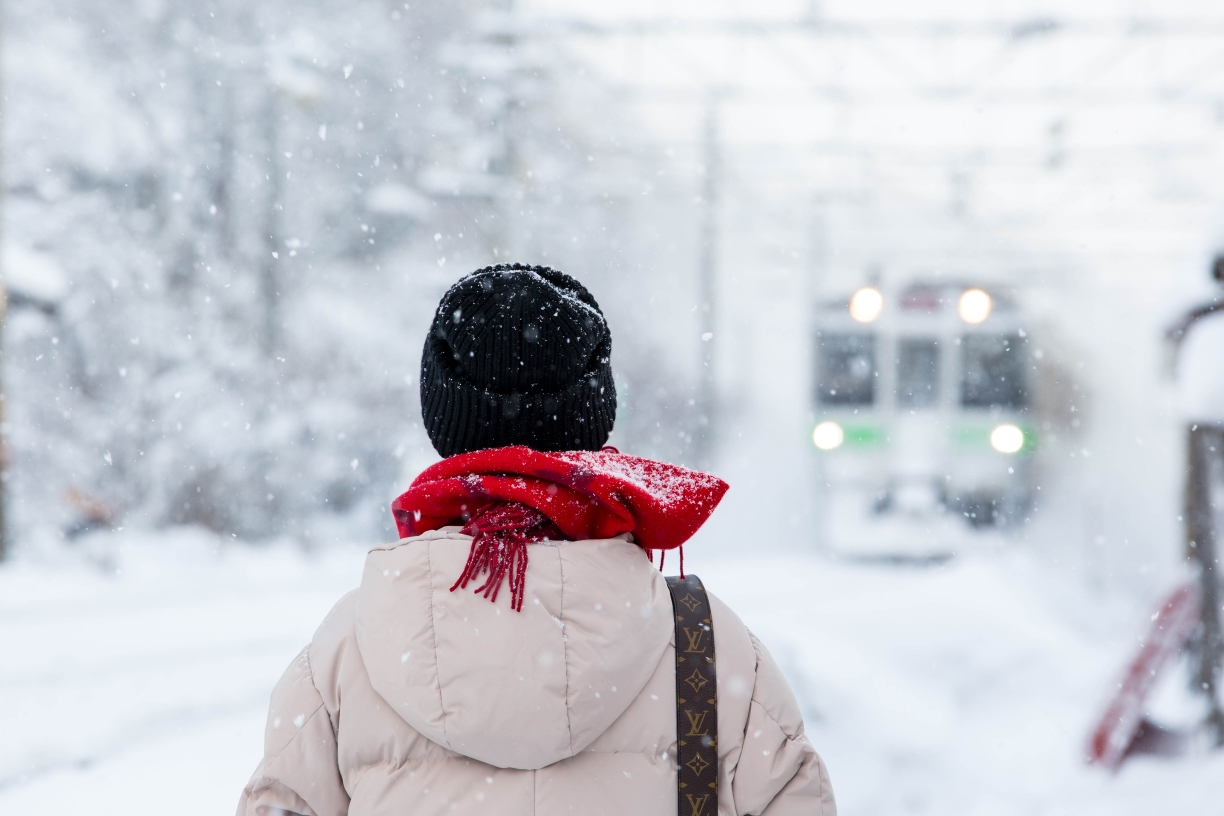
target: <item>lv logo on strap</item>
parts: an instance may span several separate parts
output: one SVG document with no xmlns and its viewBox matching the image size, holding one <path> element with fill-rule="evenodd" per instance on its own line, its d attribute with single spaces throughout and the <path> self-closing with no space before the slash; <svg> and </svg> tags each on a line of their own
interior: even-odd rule
<svg viewBox="0 0 1224 816">
<path fill-rule="evenodd" d="M 678 816 L 718 816 L 717 698 L 716 693 L 716 670 L 711 610 L 705 588 L 697 577 L 691 574 L 682 579 L 673 576 L 666 579 L 672 598 L 675 615 L 677 724 Z"/>
</svg>

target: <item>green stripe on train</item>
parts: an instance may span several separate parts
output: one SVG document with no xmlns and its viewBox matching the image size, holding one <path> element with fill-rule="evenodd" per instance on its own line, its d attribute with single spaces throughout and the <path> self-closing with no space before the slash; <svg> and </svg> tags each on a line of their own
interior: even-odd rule
<svg viewBox="0 0 1224 816">
<path fill-rule="evenodd" d="M 964 449 L 987 450 L 992 449 L 990 439 L 992 431 L 999 426 L 995 424 L 987 425 L 954 425 L 949 431 L 949 441 L 952 446 Z M 1035 451 L 1037 446 L 1037 436 L 1034 428 L 1027 425 L 1018 425 L 1024 435 L 1024 443 L 1019 453 L 1031 453 Z"/>
<path fill-rule="evenodd" d="M 885 444 L 888 440 L 886 429 L 880 426 L 866 425 L 843 425 L 844 445 L 848 447 L 873 447 Z"/>
</svg>

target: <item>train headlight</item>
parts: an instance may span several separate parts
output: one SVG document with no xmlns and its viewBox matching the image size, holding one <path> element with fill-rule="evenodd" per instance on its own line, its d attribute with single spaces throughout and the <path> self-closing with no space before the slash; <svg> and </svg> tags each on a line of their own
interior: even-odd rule
<svg viewBox="0 0 1224 816">
<path fill-rule="evenodd" d="M 1025 441 L 1024 432 L 1014 424 L 1001 424 L 993 429 L 990 435 L 990 444 L 996 451 L 1007 454 L 1014 454 L 1021 450 Z"/>
<path fill-rule="evenodd" d="M 964 291 L 959 298 L 958 307 L 958 313 L 961 319 L 970 324 L 979 324 L 986 320 L 992 310 L 992 298 L 983 290 L 974 288 Z"/>
<path fill-rule="evenodd" d="M 816 447 L 821 450 L 834 450 L 843 444 L 845 436 L 844 431 L 838 423 L 831 421 L 825 421 L 818 424 L 813 431 L 813 441 Z"/>
<path fill-rule="evenodd" d="M 849 308 L 852 318 L 861 323 L 868 323 L 874 321 L 880 316 L 883 306 L 883 299 L 881 293 L 873 287 L 864 287 L 855 292 L 850 301 Z"/>
</svg>

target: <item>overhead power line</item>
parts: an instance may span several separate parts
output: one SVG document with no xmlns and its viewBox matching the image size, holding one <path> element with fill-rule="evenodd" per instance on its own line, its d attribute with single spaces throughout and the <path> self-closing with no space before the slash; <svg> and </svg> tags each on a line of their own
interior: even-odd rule
<svg viewBox="0 0 1224 816">
<path fill-rule="evenodd" d="M 878 20 L 866 22 L 820 18 L 779 19 L 767 20 L 748 18 L 672 19 L 631 19 L 605 22 L 586 19 L 523 15 L 504 22 L 520 36 L 549 37 L 581 36 L 586 37 L 656 37 L 680 34 L 753 35 L 801 34 L 817 38 L 911 37 L 924 39 L 945 38 L 985 38 L 1021 41 L 1056 35 L 1112 37 L 1207 39 L 1224 35 L 1224 18 L 1170 19 L 1141 18 L 1105 20 L 1041 17 L 986 21 L 942 20 Z M 489 20 L 488 24 L 498 25 L 497 21 Z"/>
</svg>

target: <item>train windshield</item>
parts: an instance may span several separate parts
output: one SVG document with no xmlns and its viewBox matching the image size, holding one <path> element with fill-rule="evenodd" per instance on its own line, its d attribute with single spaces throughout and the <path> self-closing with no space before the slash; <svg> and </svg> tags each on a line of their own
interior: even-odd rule
<svg viewBox="0 0 1224 816">
<path fill-rule="evenodd" d="M 821 333 L 818 340 L 819 348 L 819 359 L 818 398 L 822 404 L 846 406 L 872 405 L 875 397 L 876 365 L 876 349 L 875 336 L 868 334 L 831 334 Z"/>
<path fill-rule="evenodd" d="M 898 341 L 897 352 L 897 406 L 907 408 L 922 408 L 933 407 L 938 403 L 939 385 L 939 345 L 936 339 L 903 339 Z"/>
<path fill-rule="evenodd" d="M 1020 334 L 996 335 L 969 334 L 961 338 L 962 359 L 961 404 L 965 407 L 989 408 L 994 407 L 1018 409 L 1026 406 L 1027 400 L 1024 373 L 1024 341 Z"/>
</svg>

